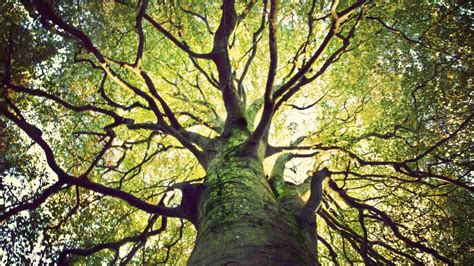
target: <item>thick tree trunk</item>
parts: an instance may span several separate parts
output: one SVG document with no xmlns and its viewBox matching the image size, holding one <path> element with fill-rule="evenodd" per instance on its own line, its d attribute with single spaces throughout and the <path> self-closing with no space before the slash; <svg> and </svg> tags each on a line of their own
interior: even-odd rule
<svg viewBox="0 0 474 266">
<path fill-rule="evenodd" d="M 244 138 L 234 137 L 222 147 L 216 157 L 209 164 L 205 182 L 206 188 L 200 198 L 198 220 L 198 233 L 194 249 L 188 262 L 189 265 L 232 265 L 236 264 L 249 265 L 312 265 L 316 264 L 314 248 L 306 239 L 297 216 L 298 211 L 290 210 L 279 203 L 271 189 L 264 173 L 261 159 L 253 157 L 239 155 L 238 148 Z"/>
</svg>

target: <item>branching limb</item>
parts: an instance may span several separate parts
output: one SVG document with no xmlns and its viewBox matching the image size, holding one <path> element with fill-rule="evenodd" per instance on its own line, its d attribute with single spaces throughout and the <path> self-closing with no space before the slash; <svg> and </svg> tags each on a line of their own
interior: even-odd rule
<svg viewBox="0 0 474 266">
<path fill-rule="evenodd" d="M 456 137 L 459 132 L 468 126 L 474 116 L 474 114 L 470 114 L 457 128 L 446 137 L 432 145 L 423 152 L 411 159 L 407 159 L 402 161 L 372 161 L 366 160 L 349 150 L 345 148 L 337 146 L 324 146 L 320 145 L 306 146 L 272 147 L 272 146 L 267 147 L 267 155 L 271 155 L 286 150 L 312 150 L 331 151 L 331 150 L 343 152 L 352 159 L 356 161 L 362 166 L 389 166 L 395 171 L 414 178 L 426 178 L 431 177 L 467 190 L 472 192 L 474 189 L 470 184 L 459 179 L 441 175 L 428 171 L 414 170 L 410 165 L 411 163 L 415 163 L 434 151 L 441 146 Z"/>
<path fill-rule="evenodd" d="M 256 55 L 258 42 L 261 38 L 261 34 L 265 28 L 267 12 L 266 8 L 268 0 L 264 0 L 263 3 L 263 10 L 261 18 L 261 22 L 259 28 L 253 33 L 252 40 L 252 45 L 250 49 L 250 54 L 246 62 L 240 78 L 238 78 L 238 84 L 239 94 L 240 94 L 242 98 L 245 94 L 245 92 L 243 88 L 243 81 L 244 81 L 250 67 Z"/>
<path fill-rule="evenodd" d="M 274 98 L 276 99 L 280 97 L 284 94 L 300 80 L 310 70 L 312 66 L 321 56 L 328 46 L 330 42 L 338 33 L 338 26 L 343 22 L 358 8 L 364 5 L 366 1 L 360 0 L 340 12 L 333 12 L 333 19 L 329 30 L 321 43 L 318 48 L 315 52 L 308 60 L 299 70 L 296 74 L 291 77 L 286 83 L 276 90 L 274 94 Z M 337 7 L 337 0 L 333 4 L 333 10 Z M 334 14 L 336 15 L 334 18 Z"/>
<path fill-rule="evenodd" d="M 349 205 L 359 210 L 366 210 L 381 218 L 387 226 L 391 229 L 393 233 L 397 238 L 401 240 L 409 246 L 417 249 L 421 251 L 429 254 L 435 257 L 445 263 L 452 265 L 453 263 L 447 258 L 438 253 L 437 251 L 421 243 L 412 240 L 402 234 L 396 224 L 387 214 L 380 210 L 372 206 L 359 202 L 355 199 L 350 196 L 333 181 L 329 179 L 329 187 L 334 191 Z"/>
<path fill-rule="evenodd" d="M 319 214 L 321 217 L 330 228 L 338 232 L 341 237 L 343 241 L 342 247 L 344 256 L 348 262 L 355 262 L 348 256 L 346 248 L 345 241 L 349 242 L 353 249 L 362 257 L 361 250 L 362 237 L 356 232 L 348 226 L 340 222 L 331 212 L 324 209 L 320 209 Z M 368 245 L 367 248 L 368 253 L 367 254 L 366 260 L 370 261 L 370 265 L 376 264 L 375 261 L 382 262 L 388 265 L 395 265 L 395 264 L 375 250 L 372 245 Z M 362 263 L 365 261 L 357 261 Z M 410 258 L 409 254 L 407 258 Z"/>
<path fill-rule="evenodd" d="M 294 81 L 295 85 L 288 86 L 291 80 L 276 90 L 274 94 L 275 98 L 279 98 L 275 106 L 276 111 L 283 103 L 287 101 L 295 94 L 304 86 L 311 83 L 319 77 L 323 75 L 326 71 L 334 62 L 338 61 L 340 57 L 343 53 L 347 52 L 350 44 L 350 40 L 355 36 L 355 32 L 365 12 L 360 12 L 356 19 L 354 24 L 351 29 L 345 37 L 339 33 L 334 33 L 334 36 L 343 40 L 343 44 L 334 52 L 326 59 L 320 68 L 316 73 L 309 77 L 305 76 L 306 72 L 301 75 L 298 79 Z M 325 39 L 311 59 L 307 62 L 313 61 L 311 60 L 314 56 L 314 61 L 318 60 L 326 48 L 333 37 L 333 31 L 331 30 L 327 34 Z M 333 28 L 335 23 L 340 19 L 333 21 Z M 297 72 L 294 77 L 298 76 Z M 307 67 L 311 68 L 311 65 Z"/>
<path fill-rule="evenodd" d="M 67 109 L 72 110 L 76 112 L 88 112 L 86 111 L 94 112 L 106 115 L 112 118 L 117 122 L 120 121 L 124 121 L 125 119 L 114 112 L 106 109 L 89 104 L 81 106 L 77 106 L 63 100 L 57 96 L 46 92 L 39 89 L 30 89 L 25 87 L 12 84 L 4 84 L 9 88 L 16 92 L 23 93 L 51 100 Z"/>
<path fill-rule="evenodd" d="M 222 14 L 219 26 L 214 36 L 212 55 L 212 59 L 216 66 L 218 73 L 220 90 L 222 91 L 222 96 L 227 115 L 226 121 L 224 127 L 224 136 L 228 135 L 234 127 L 246 129 L 245 118 L 243 112 L 243 107 L 241 104 L 237 89 L 235 87 L 228 50 L 229 38 L 235 29 L 237 21 L 237 15 L 235 9 L 235 0 L 224 0 L 222 7 Z"/>
<path fill-rule="evenodd" d="M 109 249 L 114 250 L 118 252 L 121 246 L 131 242 L 139 242 L 146 241 L 149 237 L 157 235 L 161 233 L 166 230 L 167 224 L 167 218 L 162 216 L 162 222 L 160 228 L 153 230 L 152 228 L 159 216 L 160 215 L 152 215 L 146 227 L 142 233 L 138 235 L 127 237 L 119 241 L 99 244 L 95 246 L 89 248 L 83 249 L 65 249 L 59 254 L 58 263 L 62 265 L 67 264 L 68 257 L 69 255 L 82 256 L 86 257 L 101 251 L 105 249 Z"/>
<path fill-rule="evenodd" d="M 157 98 L 165 112 L 166 116 L 170 120 L 171 126 L 167 124 L 158 106 L 152 97 L 123 79 L 110 67 L 109 63 L 118 63 L 118 62 L 109 59 L 101 54 L 99 50 L 95 47 L 90 39 L 85 33 L 64 21 L 61 17 L 57 16 L 52 8 L 42 0 L 34 1 L 38 11 L 44 19 L 47 19 L 51 21 L 61 29 L 67 32 L 79 41 L 86 50 L 94 54 L 94 55 L 99 62 L 101 67 L 113 81 L 125 88 L 132 90 L 136 94 L 146 100 L 155 114 L 162 131 L 173 136 L 185 147 L 194 154 L 199 161 L 205 166 L 207 163 L 203 158 L 202 154 L 189 140 L 185 135 L 186 132 L 180 126 L 170 109 L 164 101 L 159 95 L 156 90 L 151 79 L 144 71 L 131 67 L 132 72 L 139 73 L 144 80 L 148 88 L 152 92 L 153 96 Z M 119 64 L 126 67 L 130 67 L 128 64 L 119 63 Z M 146 15 L 142 16 L 147 19 Z"/>
<path fill-rule="evenodd" d="M 268 130 L 273 116 L 274 110 L 273 87 L 275 79 L 278 64 L 277 43 L 276 36 L 277 24 L 278 4 L 278 0 L 271 0 L 270 16 L 269 21 L 269 40 L 270 62 L 266 84 L 265 88 L 264 99 L 264 106 L 262 116 L 246 147 L 248 150 L 251 146 L 254 150 L 255 148 L 254 153 L 258 149 L 260 141 L 264 135 Z"/>
<path fill-rule="evenodd" d="M 144 109 L 149 110 L 149 107 L 145 106 L 141 103 L 137 101 L 128 106 L 118 103 L 113 100 L 106 94 L 105 89 L 105 83 L 107 79 L 107 75 L 108 74 L 104 73 L 102 80 L 99 86 L 99 91 L 101 96 L 106 102 L 109 106 L 119 108 L 125 111 L 129 111 L 135 108 L 140 108 Z"/>
<path fill-rule="evenodd" d="M 80 178 L 74 177 L 65 172 L 57 163 L 53 152 L 51 148 L 42 137 L 42 131 L 35 126 L 22 119 L 17 117 L 3 106 L 0 106 L 0 114 L 5 116 L 23 130 L 44 152 L 48 166 L 57 174 L 59 179 L 58 183 L 61 184 L 49 189 L 47 193 L 43 193 L 44 196 L 35 201 L 38 206 L 46 200 L 50 196 L 56 192 L 57 188 L 65 184 L 74 185 L 105 195 L 123 200 L 132 206 L 150 213 L 154 213 L 164 215 L 171 217 L 182 217 L 182 212 L 180 208 L 170 208 L 161 206 L 157 206 L 144 201 L 126 192 L 105 186 L 101 184 L 93 182 L 87 179 L 85 175 Z M 34 208 L 37 205 L 33 205 Z"/>
</svg>

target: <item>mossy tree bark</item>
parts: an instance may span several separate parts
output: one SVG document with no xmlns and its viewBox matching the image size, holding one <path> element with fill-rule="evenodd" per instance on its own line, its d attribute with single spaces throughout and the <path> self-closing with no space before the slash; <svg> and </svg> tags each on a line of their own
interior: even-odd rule
<svg viewBox="0 0 474 266">
<path fill-rule="evenodd" d="M 261 156 L 253 156 L 241 150 L 249 135 L 241 132 L 232 135 L 224 141 L 218 152 L 209 164 L 205 181 L 205 188 L 200 198 L 197 226 L 198 232 L 194 249 L 188 263 L 192 265 L 217 265 L 238 264 L 261 265 L 317 265 L 313 242 L 308 240 L 307 235 L 315 235 L 314 227 L 307 223 L 302 214 L 306 202 L 296 195 L 292 196 L 280 197 L 270 185 L 268 177 L 264 174 Z"/>
</svg>

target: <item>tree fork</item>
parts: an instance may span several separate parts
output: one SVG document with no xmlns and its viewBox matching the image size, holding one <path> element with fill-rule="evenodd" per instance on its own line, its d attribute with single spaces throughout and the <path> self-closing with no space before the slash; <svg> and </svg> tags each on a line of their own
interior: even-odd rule
<svg viewBox="0 0 474 266">
<path fill-rule="evenodd" d="M 222 146 L 219 153 L 211 160 L 207 169 L 207 175 L 204 181 L 205 188 L 199 202 L 198 231 L 194 249 L 188 262 L 189 265 L 219 265 L 236 263 L 251 265 L 313 265 L 317 263 L 313 246 L 309 246 L 298 217 L 298 213 L 283 206 L 274 194 L 264 173 L 261 157 L 249 156 L 243 156 L 239 153 L 239 149 L 248 138 L 250 133 L 237 133 L 230 137 Z"/>
</svg>

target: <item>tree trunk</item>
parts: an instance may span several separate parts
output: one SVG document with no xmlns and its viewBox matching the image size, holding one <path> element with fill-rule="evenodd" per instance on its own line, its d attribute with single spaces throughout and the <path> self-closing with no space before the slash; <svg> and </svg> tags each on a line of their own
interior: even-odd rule
<svg viewBox="0 0 474 266">
<path fill-rule="evenodd" d="M 194 249 L 188 262 L 189 265 L 316 265 L 315 248 L 305 238 L 298 216 L 298 211 L 290 210 L 279 203 L 271 189 L 263 170 L 262 159 L 245 155 L 239 155 L 238 149 L 245 137 L 233 136 L 219 149 L 219 153 L 213 158 L 208 167 L 205 182 L 206 188 L 200 198 L 198 220 L 197 224 L 198 232 Z M 305 204 L 301 200 L 301 207 Z"/>
</svg>

